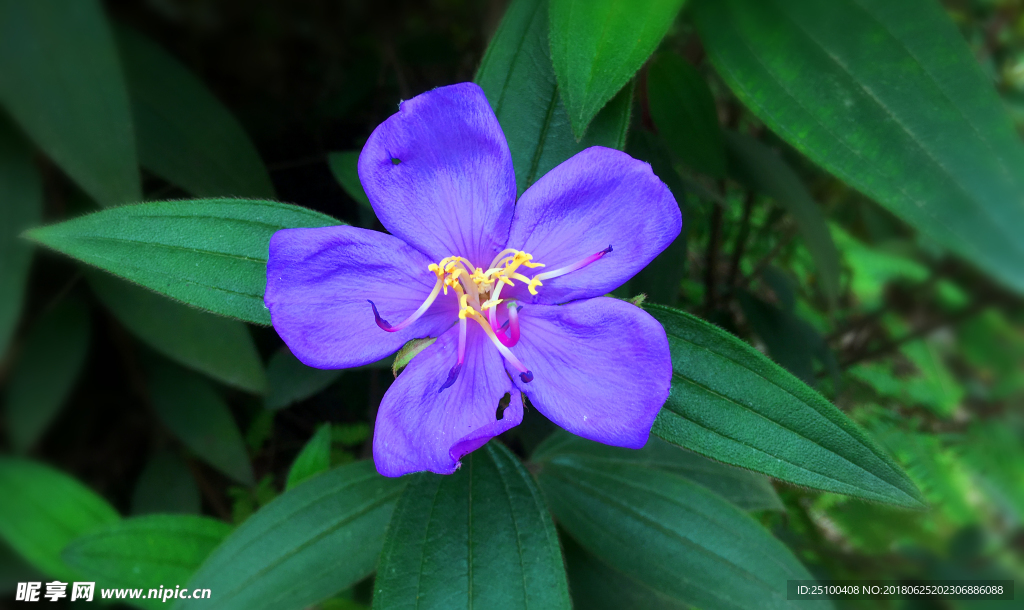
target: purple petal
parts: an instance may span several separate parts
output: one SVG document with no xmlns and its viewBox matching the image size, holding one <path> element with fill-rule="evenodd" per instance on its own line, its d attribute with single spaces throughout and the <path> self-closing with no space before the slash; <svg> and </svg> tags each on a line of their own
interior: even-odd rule
<svg viewBox="0 0 1024 610">
<path fill-rule="evenodd" d="M 392 477 L 425 470 L 440 474 L 451 474 L 457 469 L 460 459 L 492 438 L 521 423 L 523 415 L 522 398 L 505 373 L 500 356 L 477 325 L 472 322 L 468 329 L 465 361 L 459 375 L 450 387 L 440 390 L 457 360 L 458 329 L 454 328 L 442 335 L 437 341 L 415 357 L 385 394 L 377 414 L 373 442 L 374 461 L 379 474 Z M 512 397 L 500 420 L 496 415 L 499 403 L 507 393 Z"/>
<path fill-rule="evenodd" d="M 486 266 L 504 246 L 514 206 L 516 187 L 511 155 L 502 130 L 482 90 L 474 83 L 463 83 L 432 90 L 403 102 L 398 112 L 377 127 L 360 153 L 357 173 L 379 219 L 387 230 L 427 255 L 435 262 L 452 255 L 465 257 L 478 266 Z"/>
<path fill-rule="evenodd" d="M 669 394 L 672 371 L 667 335 L 661 325 L 643 310 L 623 301 L 610 298 L 595 298 L 560 306 L 528 305 L 520 310 L 521 340 L 511 351 L 535 374 L 531 383 L 520 383 L 510 367 L 509 373 L 534 406 L 553 422 L 576 435 L 605 444 L 634 448 L 644 447 L 655 418 Z"/>
<path fill-rule="evenodd" d="M 432 261 L 397 238 L 383 233 L 345 226 L 282 230 L 275 233 L 270 242 L 265 299 L 275 329 L 298 359 L 309 366 L 328 369 L 359 366 L 376 361 L 394 352 L 410 339 L 440 335 L 457 320 L 457 298 L 452 294 L 439 296 L 425 315 L 407 328 L 397 332 L 386 332 L 377 325 L 369 300 L 373 301 L 383 318 L 392 323 L 399 322 L 415 311 L 430 293 L 436 282 L 436 276 L 426 268 Z"/>
<path fill-rule="evenodd" d="M 649 165 L 619 151 L 601 147 L 591 147 L 577 154 L 550 171 L 526 191 L 517 204 L 507 246 L 526 251 L 546 267 L 532 270 L 528 276 L 569 266 L 611 246 L 612 251 L 585 267 L 560 277 L 544 280 L 537 297 L 530 296 L 520 283 L 509 293 L 528 302 L 551 304 L 606 294 L 624 283 L 644 267 L 675 239 L 680 232 L 682 220 L 678 205 L 668 188 L 653 173 Z"/>
</svg>

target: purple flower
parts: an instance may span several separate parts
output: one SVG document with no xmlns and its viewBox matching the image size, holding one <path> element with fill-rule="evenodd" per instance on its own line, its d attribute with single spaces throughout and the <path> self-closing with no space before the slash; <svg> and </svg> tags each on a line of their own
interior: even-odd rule
<svg viewBox="0 0 1024 610">
<path fill-rule="evenodd" d="M 517 202 L 511 155 L 502 130 L 481 89 L 469 82 L 432 90 L 407 101 L 371 134 L 359 158 L 359 177 L 377 215 L 391 235 L 346 226 L 278 231 L 271 240 L 265 301 L 276 330 L 299 360 L 314 368 L 348 368 L 378 361 L 414 338 L 437 337 L 436 341 L 416 356 L 384 395 L 377 414 L 373 445 L 375 465 L 383 476 L 397 476 L 423 470 L 450 475 L 465 455 L 523 421 L 523 392 L 546 417 L 574 434 L 607 444 L 640 449 L 646 442 L 655 416 L 670 392 L 671 364 L 666 332 L 651 316 L 627 302 L 601 296 L 620 286 L 668 246 L 681 230 L 681 215 L 672 194 L 647 165 L 615 150 L 593 146 L 561 164 L 530 187 Z"/>
</svg>

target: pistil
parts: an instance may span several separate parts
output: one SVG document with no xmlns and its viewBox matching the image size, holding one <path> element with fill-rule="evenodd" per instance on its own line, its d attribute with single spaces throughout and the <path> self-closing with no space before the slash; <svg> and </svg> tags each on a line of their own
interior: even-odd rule
<svg viewBox="0 0 1024 610">
<path fill-rule="evenodd" d="M 612 251 L 612 247 L 610 244 L 607 248 L 568 266 L 535 275 L 529 282 L 528 289 L 531 295 L 537 296 L 536 287 L 541 286 L 543 280 L 555 278 L 576 271 L 593 263 Z"/>
<path fill-rule="evenodd" d="M 450 370 L 447 378 L 443 385 L 439 388 L 438 393 L 452 386 L 456 381 L 464 363 L 465 357 L 467 333 L 467 318 L 463 313 L 464 310 L 469 308 L 467 303 L 468 298 L 463 295 L 459 317 L 459 333 L 457 353 L 457 362 Z"/>
<path fill-rule="evenodd" d="M 499 324 L 497 308 L 505 300 L 500 297 L 504 286 L 515 286 L 513 280 L 526 282 L 530 293 L 536 295 L 544 280 L 555 278 L 583 268 L 612 251 L 611 245 L 605 249 L 568 266 L 528 277 L 519 272 L 520 267 L 537 268 L 545 266 L 533 261 L 531 255 L 520 250 L 506 249 L 495 256 L 487 270 L 473 266 L 467 259 L 452 255 L 427 268 L 438 278 L 435 285 L 423 303 L 409 316 L 400 323 L 393 325 L 383 319 L 373 301 L 369 301 L 378 327 L 389 332 L 396 332 L 407 327 L 424 315 L 442 291 L 446 296 L 451 288 L 459 300 L 457 361 L 449 372 L 438 393 L 454 385 L 464 365 L 468 330 L 468 319 L 477 322 L 507 363 L 518 371 L 522 383 L 530 383 L 535 375 L 509 350 L 520 340 L 519 307 L 515 301 L 506 303 L 508 318 L 504 324 Z"/>
<path fill-rule="evenodd" d="M 372 308 L 376 323 L 380 328 L 388 332 L 396 332 L 407 327 L 421 317 L 429 308 L 437 297 L 442 288 L 442 281 L 439 277 L 437 282 L 429 295 L 416 311 L 401 322 L 395 325 L 391 325 L 381 317 L 375 305 L 372 300 L 368 300 Z"/>
</svg>

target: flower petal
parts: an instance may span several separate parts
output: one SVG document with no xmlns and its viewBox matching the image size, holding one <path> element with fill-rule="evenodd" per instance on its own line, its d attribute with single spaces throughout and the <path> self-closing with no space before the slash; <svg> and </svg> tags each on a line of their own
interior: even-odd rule
<svg viewBox="0 0 1024 610">
<path fill-rule="evenodd" d="M 521 283 L 507 293 L 529 302 L 552 304 L 607 294 L 624 283 L 649 263 L 678 236 L 682 222 L 680 210 L 670 191 L 653 173 L 649 165 L 619 151 L 601 147 L 591 147 L 577 154 L 550 171 L 527 190 L 517 204 L 507 246 L 526 251 L 546 267 L 532 270 L 531 276 L 569 266 L 612 246 L 612 251 L 585 267 L 562 276 L 545 280 L 536 297 L 529 295 Z"/>
<path fill-rule="evenodd" d="M 579 436 L 606 444 L 634 448 L 644 447 L 655 418 L 669 394 L 672 370 L 668 341 L 663 327 L 646 312 L 624 301 L 610 298 L 594 298 L 561 306 L 527 305 L 520 311 L 521 340 L 511 351 L 535 374 L 531 383 L 522 383 L 509 367 L 513 380 L 539 411 L 559 426 Z"/>
<path fill-rule="evenodd" d="M 358 169 L 360 180 L 377 216 L 387 230 L 438 262 L 444 257 L 455 255 L 467 258 L 478 266 L 486 266 L 504 246 L 514 206 L 516 187 L 511 155 L 502 130 L 482 90 L 474 83 L 462 83 L 432 90 L 401 103 L 399 112 L 380 124 L 369 138 L 360 155 Z"/>
<path fill-rule="evenodd" d="M 469 324 L 465 360 L 460 373 L 453 385 L 439 392 L 457 358 L 458 328 L 453 328 L 415 357 L 385 394 L 377 414 L 373 442 L 374 461 L 379 474 L 392 477 L 425 470 L 440 474 L 451 474 L 457 469 L 461 458 L 496 436 L 521 423 L 523 415 L 522 399 L 505 372 L 500 355 L 476 324 Z M 511 394 L 511 400 L 498 420 L 497 413 L 499 403 L 506 394 Z"/>
<path fill-rule="evenodd" d="M 322 228 L 285 229 L 275 233 L 270 240 L 265 303 L 269 309 L 275 329 L 298 359 L 309 366 L 326 369 L 356 367 L 376 361 L 394 352 L 410 339 L 440 335 L 457 320 L 457 297 L 440 295 L 425 315 L 404 330 L 387 333 L 377 325 L 369 300 L 373 301 L 384 319 L 393 323 L 402 321 L 423 303 L 436 283 L 436 276 L 428 270 L 429 260 L 422 254 L 395 237 L 383 233 L 345 226 Z"/>
</svg>

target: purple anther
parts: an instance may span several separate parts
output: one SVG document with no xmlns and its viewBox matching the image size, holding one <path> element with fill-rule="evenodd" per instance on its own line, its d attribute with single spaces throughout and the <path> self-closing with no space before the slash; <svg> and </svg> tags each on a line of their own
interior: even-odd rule
<svg viewBox="0 0 1024 610">
<path fill-rule="evenodd" d="M 393 332 L 392 325 L 385 320 L 380 316 L 378 311 L 375 305 L 372 300 L 367 300 L 371 305 L 375 319 L 377 325 L 382 329 L 389 332 Z"/>
<path fill-rule="evenodd" d="M 438 393 L 450 387 L 454 384 L 457 379 L 462 367 L 462 363 L 458 363 L 450 369 L 448 376 L 445 382 L 438 391 Z"/>
<path fill-rule="evenodd" d="M 520 374 L 520 378 L 523 383 L 530 383 L 534 378 L 534 374 L 529 370 Z"/>
</svg>

